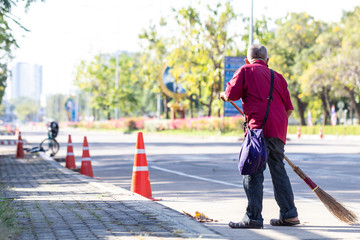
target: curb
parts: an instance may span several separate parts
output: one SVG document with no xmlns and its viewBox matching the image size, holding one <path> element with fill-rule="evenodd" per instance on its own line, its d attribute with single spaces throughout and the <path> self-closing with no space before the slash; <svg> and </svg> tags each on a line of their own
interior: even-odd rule
<svg viewBox="0 0 360 240">
<path fill-rule="evenodd" d="M 204 239 L 208 238 L 213 239 L 228 239 L 220 235 L 221 234 L 217 232 L 205 226 L 201 223 L 196 221 L 181 213 L 175 210 L 165 206 L 158 202 L 155 202 L 138 194 L 125 189 L 114 185 L 109 183 L 99 182 L 102 180 L 97 180 L 73 171 L 66 168 L 59 164 L 51 157 L 42 152 L 39 153 L 40 158 L 48 162 L 55 168 L 64 174 L 71 175 L 76 178 L 80 181 L 89 183 L 89 184 L 101 189 L 105 192 L 113 194 L 121 194 L 125 196 L 126 200 L 131 200 L 135 201 L 147 209 L 151 210 L 168 221 L 171 222 L 180 229 L 186 230 L 188 232 L 192 233 L 191 236 L 185 236 L 192 238 L 200 238 Z"/>
</svg>

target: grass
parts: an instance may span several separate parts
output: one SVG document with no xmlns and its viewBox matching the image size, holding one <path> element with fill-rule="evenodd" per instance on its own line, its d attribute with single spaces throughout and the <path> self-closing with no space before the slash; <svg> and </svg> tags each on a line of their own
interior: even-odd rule
<svg viewBox="0 0 360 240">
<path fill-rule="evenodd" d="M 311 127 L 307 126 L 300 126 L 301 133 L 301 134 L 312 135 L 318 135 L 320 131 L 320 127 L 322 129 L 324 134 L 329 135 L 336 135 L 340 136 L 353 135 L 360 135 L 360 127 L 359 125 L 339 126 L 341 125 L 332 126 L 328 125 L 324 126 L 318 125 L 316 125 Z M 288 134 L 297 134 L 298 128 L 299 126 L 289 126 L 288 129 Z"/>
<path fill-rule="evenodd" d="M 16 211 L 12 206 L 13 199 L 1 198 L 0 196 L 0 239 L 16 239 L 17 237 L 20 233 L 20 229 L 17 225 L 16 216 Z"/>
</svg>

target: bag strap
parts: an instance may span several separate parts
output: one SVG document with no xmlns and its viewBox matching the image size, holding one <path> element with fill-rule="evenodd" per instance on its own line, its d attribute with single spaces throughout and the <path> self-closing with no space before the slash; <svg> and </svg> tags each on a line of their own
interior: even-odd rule
<svg viewBox="0 0 360 240">
<path fill-rule="evenodd" d="M 268 99 L 267 109 L 266 112 L 263 123 L 261 128 L 263 129 L 267 120 L 270 108 L 270 104 L 273 99 L 272 95 L 273 91 L 274 79 L 274 71 L 271 69 L 270 68 L 271 74 L 271 80 L 270 91 Z"/>
</svg>

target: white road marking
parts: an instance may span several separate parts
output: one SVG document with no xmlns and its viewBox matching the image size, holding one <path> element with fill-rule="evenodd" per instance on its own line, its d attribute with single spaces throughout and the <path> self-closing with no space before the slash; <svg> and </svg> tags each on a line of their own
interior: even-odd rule
<svg viewBox="0 0 360 240">
<path fill-rule="evenodd" d="M 211 179 L 188 174 L 181 172 L 167 169 L 156 166 L 151 166 L 151 168 L 166 172 L 178 175 L 196 179 L 220 184 L 225 185 L 237 187 L 241 186 L 241 185 L 228 182 Z M 317 200 L 315 200 L 302 197 L 295 197 L 295 199 L 306 201 L 313 203 L 317 203 L 321 204 L 322 203 Z M 273 194 L 273 190 L 266 188 L 264 188 L 264 192 Z"/>
<path fill-rule="evenodd" d="M 206 178 L 200 177 L 195 175 L 191 175 L 181 172 L 167 169 L 155 166 L 152 166 L 150 167 L 161 171 L 172 173 L 178 175 L 187 177 L 192 178 L 209 182 L 217 183 L 219 184 L 226 185 L 230 186 L 239 187 L 242 185 L 240 184 L 236 184 L 228 182 L 222 181 Z M 264 189 L 264 192 L 271 193 L 273 193 L 273 191 L 268 189 Z"/>
<path fill-rule="evenodd" d="M 133 172 L 142 171 L 148 171 L 148 167 L 146 166 L 134 166 L 133 168 Z"/>
</svg>

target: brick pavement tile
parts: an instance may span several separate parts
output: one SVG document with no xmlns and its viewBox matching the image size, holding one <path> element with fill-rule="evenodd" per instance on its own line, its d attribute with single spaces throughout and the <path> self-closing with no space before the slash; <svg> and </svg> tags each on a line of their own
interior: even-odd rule
<svg viewBox="0 0 360 240">
<path fill-rule="evenodd" d="M 41 234 L 37 234 L 37 239 L 42 240 L 54 240 L 58 239 L 55 235 L 47 233 L 39 233 Z"/>
<path fill-rule="evenodd" d="M 185 228 L 179 231 L 180 223 L 176 223 L 169 217 L 152 208 L 156 203 L 146 201 L 124 190 L 106 184 L 106 189 L 99 187 L 99 183 L 91 179 L 87 181 L 78 180 L 82 177 L 77 173 L 65 173 L 52 165 L 49 161 L 42 160 L 38 158 L 16 159 L 0 155 L 0 181 L 8 188 L 2 188 L 1 193 L 6 197 L 15 198 L 13 206 L 18 209 L 18 222 L 24 227 L 20 239 L 113 239 L 134 236 L 150 236 L 164 238 L 179 238 L 183 232 L 183 236 L 198 236 L 195 231 Z M 179 215 L 164 208 L 169 215 Z"/>
</svg>

